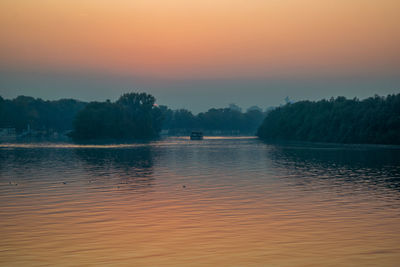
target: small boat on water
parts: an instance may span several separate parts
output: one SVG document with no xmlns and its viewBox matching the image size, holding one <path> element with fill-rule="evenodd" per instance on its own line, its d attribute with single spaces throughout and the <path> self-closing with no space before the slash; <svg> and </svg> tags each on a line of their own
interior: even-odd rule
<svg viewBox="0 0 400 267">
<path fill-rule="evenodd" d="M 203 133 L 201 132 L 192 132 L 190 136 L 190 139 L 193 140 L 203 140 Z"/>
</svg>

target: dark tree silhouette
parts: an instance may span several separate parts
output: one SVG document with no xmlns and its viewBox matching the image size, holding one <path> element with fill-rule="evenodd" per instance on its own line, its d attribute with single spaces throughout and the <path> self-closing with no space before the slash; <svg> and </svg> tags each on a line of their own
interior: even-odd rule
<svg viewBox="0 0 400 267">
<path fill-rule="evenodd" d="M 289 103 L 282 107 L 277 108 L 269 113 L 258 130 L 258 136 L 263 139 L 274 140 L 291 140 L 348 143 L 394 144 L 400 144 L 400 94 L 383 97 L 377 96 L 368 98 L 362 101 L 355 99 L 349 100 L 344 97 L 332 98 L 329 100 L 322 100 L 317 102 L 305 101 L 298 102 L 293 104 Z"/>
<path fill-rule="evenodd" d="M 29 124 L 32 129 L 43 130 L 52 130 L 61 132 L 72 129 L 72 123 L 76 114 L 85 107 L 86 103 L 80 101 L 69 99 L 63 99 L 55 101 L 45 101 L 39 98 L 36 99 L 31 97 L 23 96 L 19 96 L 12 100 L 6 100 L 0 97 L 0 128 L 7 127 L 13 127 L 19 133 L 26 129 L 28 124 Z"/>
<path fill-rule="evenodd" d="M 261 123 L 265 115 L 258 107 L 249 108 L 244 114 L 237 105 L 231 104 L 229 108 L 212 109 L 196 115 L 185 109 L 172 110 L 165 106 L 156 106 L 154 96 L 144 93 L 130 93 L 122 95 L 116 102 L 107 101 L 86 103 L 70 99 L 64 99 L 56 101 L 46 101 L 25 96 L 20 96 L 12 100 L 7 100 L 0 97 L 0 127 L 13 127 L 20 133 L 27 129 L 28 124 L 33 130 L 49 130 L 59 132 L 73 131 L 72 136 L 77 139 L 116 138 L 145 138 L 157 136 L 161 129 L 168 129 L 170 134 L 189 134 L 194 130 L 201 130 L 211 134 L 254 134 Z"/>
<path fill-rule="evenodd" d="M 210 109 L 206 112 L 200 113 L 195 116 L 190 111 L 183 109 L 176 110 L 174 111 L 164 106 L 159 107 L 161 110 L 165 119 L 163 126 L 163 129 L 169 130 L 170 134 L 187 134 L 194 130 L 201 130 L 206 132 L 209 134 L 247 134 L 254 135 L 265 116 L 265 114 L 257 108 L 247 110 L 247 113 L 242 113 L 240 108 L 238 106 L 231 104 L 230 106 L 235 108 L 222 108 L 216 109 L 214 108 Z"/>
<path fill-rule="evenodd" d="M 163 118 L 161 110 L 155 104 L 155 98 L 151 95 L 144 93 L 129 93 L 121 96 L 115 103 L 108 102 L 94 102 L 90 103 L 81 111 L 77 115 L 74 122 L 74 130 L 71 136 L 76 139 L 102 139 L 106 138 L 121 139 L 142 139 L 155 137 L 160 133 Z"/>
</svg>

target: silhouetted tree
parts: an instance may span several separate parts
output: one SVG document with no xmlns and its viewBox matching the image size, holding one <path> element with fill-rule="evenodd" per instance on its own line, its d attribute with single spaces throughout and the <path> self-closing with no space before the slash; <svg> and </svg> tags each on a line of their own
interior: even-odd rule
<svg viewBox="0 0 400 267">
<path fill-rule="evenodd" d="M 151 138 L 157 136 L 161 129 L 163 115 L 159 107 L 155 105 L 155 98 L 151 95 L 144 93 L 130 93 L 122 95 L 114 104 L 109 101 L 103 102 L 91 102 L 81 111 L 77 115 L 74 122 L 74 131 L 71 135 L 76 139 L 102 139 L 106 138 L 121 139 L 138 139 Z"/>
<path fill-rule="evenodd" d="M 43 130 L 47 130 L 64 131 L 72 129 L 72 123 L 74 118 L 78 111 L 79 111 L 85 107 L 86 103 L 70 99 L 63 99 L 55 101 L 45 101 L 39 98 L 35 98 L 24 96 L 18 96 L 16 99 L 8 100 L 1 98 L 0 103 L 0 127 L 11 127 L 16 128 L 17 132 L 21 132 L 26 129 L 28 124 L 30 125 L 32 129 Z"/>
<path fill-rule="evenodd" d="M 290 140 L 313 141 L 347 143 L 365 143 L 388 144 L 400 144 L 400 94 L 384 97 L 376 96 L 368 98 L 362 101 L 355 99 L 350 100 L 343 97 L 332 98 L 329 100 L 322 100 L 317 102 L 303 101 L 292 104 L 290 103 L 269 112 L 258 130 L 258 136 L 263 139 L 274 140 Z"/>
<path fill-rule="evenodd" d="M 187 134 L 194 130 L 202 130 L 211 134 L 214 132 L 217 134 L 255 134 L 259 125 L 260 125 L 265 116 L 263 112 L 258 109 L 249 109 L 246 113 L 242 113 L 238 108 L 224 108 L 216 109 L 214 108 L 210 109 L 206 112 L 200 113 L 195 116 L 189 111 L 184 109 L 174 110 L 169 109 L 165 106 L 161 106 L 164 119 L 163 129 L 168 129 L 171 134 Z"/>
<path fill-rule="evenodd" d="M 250 107 L 245 111 L 247 112 L 254 111 L 255 110 L 261 112 L 262 112 L 262 108 L 259 107 L 255 105 Z"/>
</svg>

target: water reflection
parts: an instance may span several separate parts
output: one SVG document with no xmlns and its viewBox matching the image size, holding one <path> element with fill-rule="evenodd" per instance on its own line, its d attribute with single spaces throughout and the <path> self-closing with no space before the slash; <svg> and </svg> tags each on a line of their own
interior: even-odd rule
<svg viewBox="0 0 400 267">
<path fill-rule="evenodd" d="M 354 265 L 396 266 L 400 258 L 400 233 L 398 226 L 400 222 L 399 175 L 399 150 L 375 147 L 358 147 L 315 145 L 278 145 L 266 144 L 254 139 L 229 139 L 217 138 L 195 142 L 186 139 L 170 138 L 157 142 L 144 144 L 103 146 L 37 144 L 0 147 L 0 265 L 9 266 L 194 266 L 296 266 L 343 266 Z M 9 184 L 9 179 L 19 185 Z"/>
<path fill-rule="evenodd" d="M 142 146 L 103 148 L 78 148 L 66 146 L 62 147 L 49 147 L 45 145 L 38 146 L 34 148 L 9 147 L 0 149 L 0 184 L 13 184 L 30 191 L 40 190 L 56 184 L 66 187 L 72 186 L 87 190 L 103 188 L 111 188 L 135 190 L 143 190 L 152 186 L 155 181 L 154 174 L 154 152 L 152 146 Z"/>
<path fill-rule="evenodd" d="M 266 150 L 266 154 L 274 163 L 280 172 L 286 173 L 289 177 L 296 178 L 296 182 L 308 184 L 315 179 L 324 180 L 329 179 L 333 183 L 347 182 L 359 185 L 363 184 L 365 189 L 377 189 L 377 187 L 382 187 L 394 189 L 400 192 L 400 148 L 387 146 L 364 146 L 325 144 L 315 144 L 295 143 L 293 144 L 281 144 L 272 146 L 271 149 Z"/>
<path fill-rule="evenodd" d="M 128 188 L 137 190 L 152 186 L 155 180 L 153 174 L 154 156 L 154 152 L 150 146 L 141 146 L 143 147 L 125 148 L 113 148 L 105 149 L 91 148 L 87 149 L 81 148 L 73 150 L 79 160 L 83 162 L 84 171 L 90 174 L 89 182 L 103 182 L 108 179 L 118 180 L 118 188 L 121 188 L 121 185 L 130 185 L 124 189 Z"/>
</svg>

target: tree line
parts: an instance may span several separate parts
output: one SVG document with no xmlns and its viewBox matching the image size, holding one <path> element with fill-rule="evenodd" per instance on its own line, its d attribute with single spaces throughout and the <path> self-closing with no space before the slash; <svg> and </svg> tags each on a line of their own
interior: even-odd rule
<svg viewBox="0 0 400 267">
<path fill-rule="evenodd" d="M 124 139 L 140 139 L 158 136 L 163 128 L 170 135 L 188 134 L 194 130 L 207 131 L 208 134 L 254 134 L 265 116 L 264 112 L 260 108 L 253 106 L 243 113 L 238 106 L 233 104 L 226 108 L 213 108 L 205 112 L 195 115 L 191 111 L 184 109 L 173 110 L 165 106 L 156 106 L 154 96 L 144 93 L 129 93 L 123 95 L 116 101 L 92 102 L 88 103 L 71 99 L 65 99 L 54 101 L 46 101 L 39 98 L 20 96 L 14 99 L 4 99 L 0 96 L 0 128 L 15 128 L 19 134 L 30 128 L 37 131 L 49 131 L 60 132 L 72 131 L 69 135 L 76 139 L 99 139 L 103 138 Z"/>
<path fill-rule="evenodd" d="M 172 110 L 166 106 L 159 106 L 155 104 L 155 98 L 151 95 L 144 93 L 130 93 L 122 95 L 117 101 L 92 102 L 88 103 L 71 99 L 65 99 L 53 101 L 46 101 L 39 98 L 20 96 L 12 100 L 0 98 L 0 128 L 15 128 L 17 133 L 25 131 L 29 127 L 34 130 L 64 132 L 72 130 L 71 136 L 77 139 L 126 138 L 140 139 L 158 136 L 163 129 L 171 135 L 189 134 L 193 130 L 203 131 L 207 134 L 252 134 L 256 132 L 260 138 L 268 140 L 285 140 L 350 143 L 400 144 L 400 94 L 383 97 L 375 96 L 363 100 L 340 97 L 317 101 L 302 101 L 278 107 L 268 112 L 263 112 L 259 107 L 253 107 L 244 112 L 235 105 L 224 108 L 213 108 L 196 115 L 185 109 Z"/>
<path fill-rule="evenodd" d="M 84 108 L 87 103 L 71 99 L 63 99 L 55 101 L 46 101 L 39 98 L 35 98 L 26 96 L 19 96 L 13 100 L 3 99 L 0 95 L 0 128 L 15 128 L 18 133 L 20 133 L 29 127 L 38 130 L 63 132 L 72 129 L 73 120 L 75 119 L 76 114 Z"/>
<path fill-rule="evenodd" d="M 302 101 L 294 103 L 290 103 L 275 109 L 268 113 L 262 124 L 259 128 L 257 134 L 260 138 L 268 140 L 288 140 L 322 142 L 352 143 L 389 144 L 400 144 L 400 94 L 383 97 L 377 95 L 364 100 L 354 99 L 347 99 L 343 97 L 331 98 L 330 100 L 310 101 Z"/>
<path fill-rule="evenodd" d="M 107 101 L 105 102 L 92 102 L 86 105 L 84 109 L 79 112 L 73 122 L 74 131 L 70 135 L 76 139 L 143 139 L 156 137 L 161 130 L 163 118 L 161 111 L 155 104 L 155 98 L 151 95 L 144 93 L 130 93 L 122 95 L 116 102 Z"/>
<path fill-rule="evenodd" d="M 189 110 L 184 109 L 172 110 L 165 106 L 159 106 L 164 116 L 164 129 L 168 129 L 170 134 L 187 134 L 194 129 L 203 131 L 209 134 L 237 134 L 254 135 L 265 116 L 265 113 L 260 108 L 256 107 L 249 108 L 246 112 L 242 112 L 240 108 L 235 105 L 231 104 L 231 106 L 226 108 L 212 108 L 205 112 L 200 113 L 196 115 L 192 114 Z"/>
</svg>

